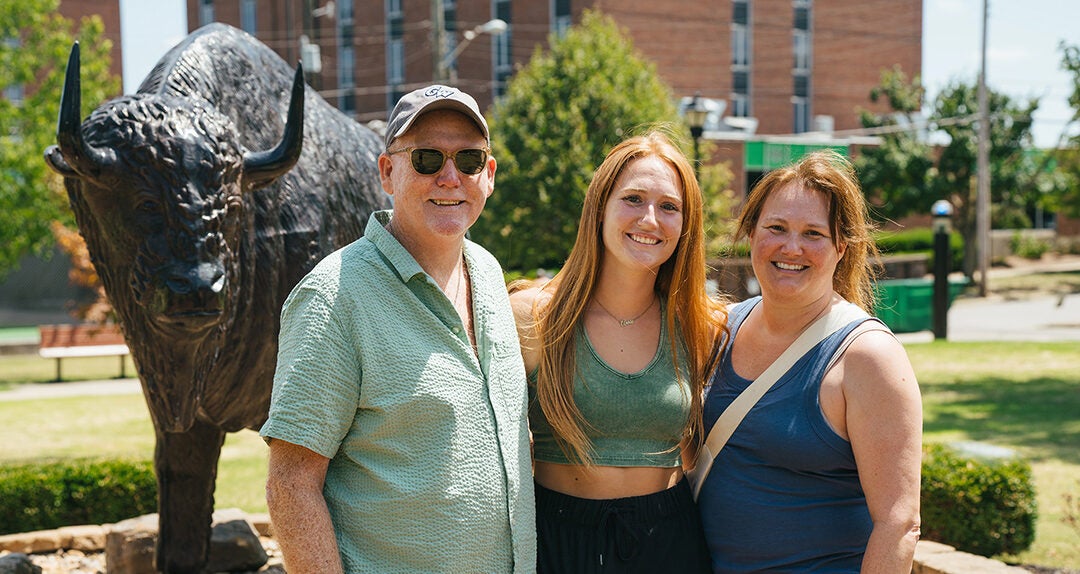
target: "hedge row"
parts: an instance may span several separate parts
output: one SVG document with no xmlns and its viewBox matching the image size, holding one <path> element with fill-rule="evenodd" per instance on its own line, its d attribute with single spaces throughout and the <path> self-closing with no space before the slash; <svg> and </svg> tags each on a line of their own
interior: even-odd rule
<svg viewBox="0 0 1080 574">
<path fill-rule="evenodd" d="M 1028 548 L 1034 541 L 1037 511 L 1030 465 L 1019 459 L 985 460 L 962 455 L 943 445 L 934 444 L 925 446 L 922 467 L 922 530 L 925 538 L 948 544 L 961 550 L 987 556 L 1003 553 L 1015 554 Z M 156 511 L 156 481 L 150 461 L 94 460 L 77 460 L 42 464 L 32 464 L 0 468 L 0 534 L 49 529 L 69 525 L 110 523 Z"/>
<path fill-rule="evenodd" d="M 105 524 L 157 511 L 156 497 L 157 487 L 152 463 L 147 461 L 97 460 L 86 459 L 69 461 L 0 467 L 0 534 L 5 534 L 57 528 L 61 526 L 88 524 Z"/>
</svg>

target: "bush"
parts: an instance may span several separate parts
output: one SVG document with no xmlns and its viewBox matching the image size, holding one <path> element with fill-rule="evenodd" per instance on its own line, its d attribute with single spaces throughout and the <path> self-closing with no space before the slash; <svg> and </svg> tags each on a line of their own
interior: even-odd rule
<svg viewBox="0 0 1080 574">
<path fill-rule="evenodd" d="M 880 232 L 875 235 L 875 242 L 883 255 L 907 253 L 924 253 L 929 256 L 929 267 L 933 269 L 934 232 L 929 228 L 917 228 L 893 232 Z M 951 259 L 950 271 L 961 271 L 963 267 L 964 245 L 963 237 L 955 231 L 950 234 L 949 240 Z"/>
<path fill-rule="evenodd" d="M 1010 240 L 1010 247 L 1013 253 L 1020 257 L 1028 259 L 1038 260 L 1047 252 L 1051 250 L 1051 245 L 1046 241 L 1037 238 L 1024 235 L 1018 231 L 1015 231 Z"/>
<path fill-rule="evenodd" d="M 985 460 L 963 456 L 942 445 L 930 445 L 925 448 L 922 470 L 922 530 L 924 538 L 951 545 L 960 550 L 989 557 L 1001 553 L 1015 554 L 1029 548 L 1034 541 L 1037 510 L 1030 465 L 1024 461 L 1015 459 Z"/>
<path fill-rule="evenodd" d="M 87 460 L 70 461 L 12 466 L 0 468 L 0 534 L 49 529 L 70 525 L 111 523 L 156 511 L 157 486 L 152 463 L 147 461 Z"/>
</svg>

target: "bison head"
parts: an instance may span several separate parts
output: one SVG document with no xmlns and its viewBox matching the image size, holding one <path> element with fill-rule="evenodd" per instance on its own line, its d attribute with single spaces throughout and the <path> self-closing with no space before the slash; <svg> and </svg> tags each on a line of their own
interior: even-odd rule
<svg viewBox="0 0 1080 574">
<path fill-rule="evenodd" d="M 289 170 L 299 159 L 302 142 L 304 89 L 302 69 L 296 71 L 283 139 L 273 150 L 249 151 L 240 143 L 235 125 L 204 99 L 144 93 L 112 100 L 99 108 L 80 126 L 79 44 L 71 51 L 61 104 L 57 140 L 45 153 L 48 165 L 65 178 L 76 219 L 98 271 L 129 337 L 152 338 L 160 345 L 202 346 L 201 341 L 231 325 L 241 270 L 239 251 L 253 248 L 253 210 L 249 191 L 267 184 Z M 157 389 L 162 412 L 158 414 L 167 427 L 177 430 L 191 426 L 203 383 L 197 380 L 194 389 Z M 206 375 L 207 365 L 195 366 L 196 380 Z"/>
</svg>

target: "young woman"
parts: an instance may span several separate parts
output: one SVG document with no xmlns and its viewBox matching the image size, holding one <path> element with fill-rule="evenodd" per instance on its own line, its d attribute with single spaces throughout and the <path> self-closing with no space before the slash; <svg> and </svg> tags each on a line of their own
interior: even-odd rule
<svg viewBox="0 0 1080 574">
<path fill-rule="evenodd" d="M 710 370 L 710 353 L 727 317 L 722 306 L 706 295 L 701 192 L 688 159 L 662 133 L 654 132 L 617 144 L 597 170 L 585 198 L 577 239 L 565 266 L 549 283 L 513 292 L 512 299 L 532 394 L 529 418 L 534 440 L 534 476 L 536 484 L 539 572 L 708 572 L 708 557 L 691 493 L 683 474 L 683 448 L 700 440 L 702 383 Z"/>
<path fill-rule="evenodd" d="M 754 405 L 719 453 L 698 498 L 715 572 L 799 571 L 910 573 L 918 534 L 921 445 L 921 401 L 916 379 L 903 347 L 888 331 L 869 331 L 857 336 L 831 369 L 827 365 L 844 338 L 867 318 L 854 321 L 809 351 Z M 728 325 L 731 334 L 722 348 L 722 358 L 707 391 L 704 411 L 706 431 L 711 428 L 725 408 L 778 357 L 813 320 L 846 301 L 872 311 L 871 259 L 876 255 L 865 203 L 850 162 L 835 154 L 818 152 L 791 166 L 770 172 L 753 188 L 739 220 L 737 236 L 749 238 L 752 264 L 762 295 L 731 307 Z"/>
</svg>

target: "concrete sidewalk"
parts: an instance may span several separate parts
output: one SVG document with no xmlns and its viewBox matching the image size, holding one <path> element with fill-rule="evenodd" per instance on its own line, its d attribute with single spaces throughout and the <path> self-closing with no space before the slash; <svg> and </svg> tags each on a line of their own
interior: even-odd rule
<svg viewBox="0 0 1080 574">
<path fill-rule="evenodd" d="M 1027 299 L 1008 300 L 992 295 L 986 298 L 961 298 L 954 301 L 949 310 L 947 325 L 947 341 L 1037 341 L 1042 342 L 1065 341 L 1080 341 L 1080 293 L 1055 296 L 1038 296 Z M 898 338 L 905 343 L 929 342 L 935 339 L 930 331 L 898 334 Z"/>
<path fill-rule="evenodd" d="M 108 395 L 137 394 L 141 393 L 141 385 L 138 379 L 134 378 L 120 379 L 28 384 L 19 385 L 11 389 L 0 391 L 0 402 L 94 395 Z"/>
</svg>

